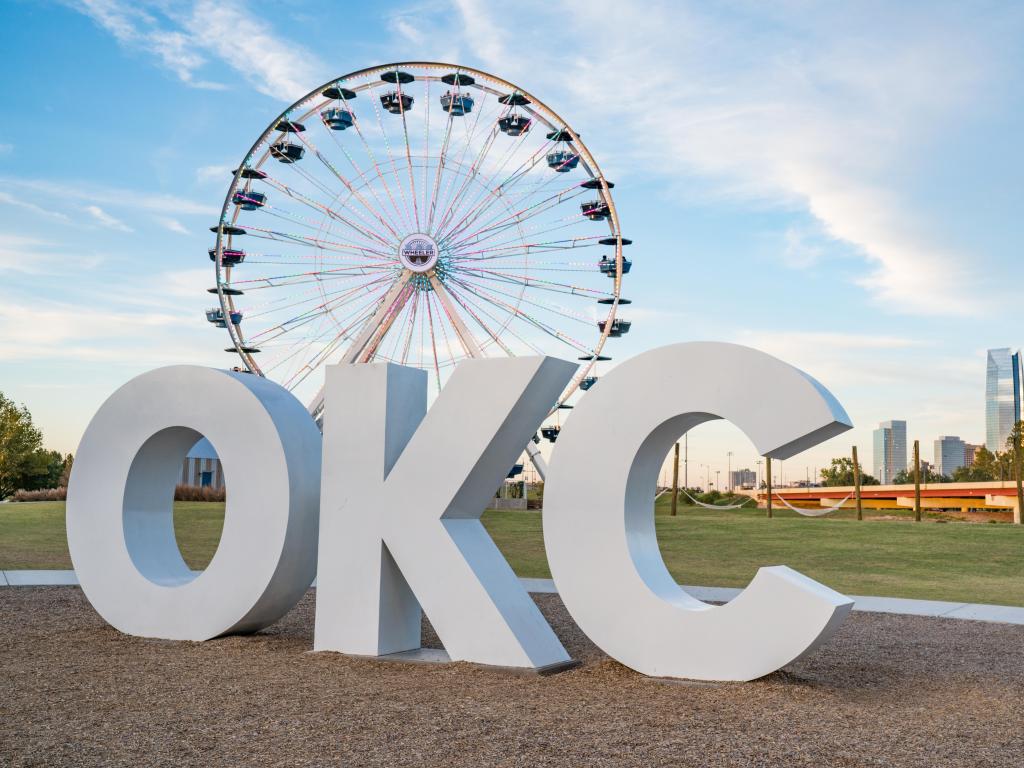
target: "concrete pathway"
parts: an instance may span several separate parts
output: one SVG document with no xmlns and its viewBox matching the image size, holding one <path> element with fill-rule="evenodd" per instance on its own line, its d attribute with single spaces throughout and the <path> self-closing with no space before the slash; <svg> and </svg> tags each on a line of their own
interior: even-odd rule
<svg viewBox="0 0 1024 768">
<path fill-rule="evenodd" d="M 886 597 L 850 595 L 855 602 L 854 611 L 874 612 L 1024 625 L 1024 607 L 1019 607 Z M 0 572 L 0 586 L 66 586 L 79 584 L 73 570 L 11 570 Z M 700 600 L 715 602 L 728 602 L 742 591 L 738 588 L 683 586 L 685 590 Z M 522 585 L 531 593 L 558 593 L 551 579 L 521 578 Z"/>
</svg>

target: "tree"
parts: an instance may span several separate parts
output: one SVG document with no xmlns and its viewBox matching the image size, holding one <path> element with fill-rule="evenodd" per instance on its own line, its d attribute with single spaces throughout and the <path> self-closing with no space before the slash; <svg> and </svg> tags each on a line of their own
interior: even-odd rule
<svg viewBox="0 0 1024 768">
<path fill-rule="evenodd" d="M 822 485 L 827 487 L 854 486 L 854 466 L 853 461 L 849 456 L 831 459 L 831 466 L 820 470 Z M 865 473 L 862 464 L 860 467 L 861 485 L 878 485 L 879 481 L 871 475 Z"/>
<path fill-rule="evenodd" d="M 942 483 L 949 482 L 950 478 L 934 471 L 929 467 L 922 466 L 921 475 L 921 483 Z M 914 476 L 913 469 L 911 468 L 898 472 L 893 480 L 893 484 L 914 484 Z"/>
<path fill-rule="evenodd" d="M 20 407 L 0 393 L 0 499 L 7 497 L 26 484 L 26 480 L 48 473 L 48 457 L 41 447 L 42 436 L 39 430 L 33 425 L 31 415 L 24 405 Z"/>
<path fill-rule="evenodd" d="M 972 465 L 961 467 L 954 471 L 952 478 L 955 482 L 983 482 L 996 480 L 999 471 L 996 455 L 983 446 L 977 450 Z"/>
</svg>

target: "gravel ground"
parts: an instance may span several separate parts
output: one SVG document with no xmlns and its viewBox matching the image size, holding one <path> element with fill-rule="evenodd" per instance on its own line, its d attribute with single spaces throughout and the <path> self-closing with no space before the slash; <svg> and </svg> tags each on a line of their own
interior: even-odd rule
<svg viewBox="0 0 1024 768">
<path fill-rule="evenodd" d="M 226 638 L 200 644 L 140 640 L 118 634 L 95 615 L 78 588 L 0 588 L 0 766 L 298 766 L 302 765 L 547 766 L 1008 766 L 1024 766 L 1024 627 L 876 614 L 853 614 L 830 643 L 807 658 L 755 683 L 711 685 L 649 680 L 625 668 L 600 653 L 572 623 L 556 595 L 537 595 L 537 602 L 581 667 L 552 677 L 518 676 L 468 665 L 418 666 L 306 653 L 312 646 L 313 602 L 311 593 L 282 622 L 255 636 Z M 436 638 L 426 626 L 426 645 L 436 645 Z"/>
</svg>

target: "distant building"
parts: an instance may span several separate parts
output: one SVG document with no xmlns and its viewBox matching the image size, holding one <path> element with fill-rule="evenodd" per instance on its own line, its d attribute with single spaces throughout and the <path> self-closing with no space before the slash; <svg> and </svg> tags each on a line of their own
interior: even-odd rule
<svg viewBox="0 0 1024 768">
<path fill-rule="evenodd" d="M 878 428 L 873 433 L 873 454 L 874 476 L 883 484 L 892 484 L 896 475 L 907 469 L 907 454 L 906 421 L 900 420 L 891 420 L 880 423 Z"/>
<path fill-rule="evenodd" d="M 732 471 L 730 474 L 730 488 L 751 489 L 755 487 L 757 480 L 756 472 L 745 468 Z"/>
<path fill-rule="evenodd" d="M 1020 351 L 1012 352 L 1010 348 L 988 349 L 987 359 L 986 394 L 986 447 L 992 452 L 1004 450 L 1006 440 L 1010 433 L 1014 424 L 1021 419 L 1022 375 L 1022 360 Z"/>
<path fill-rule="evenodd" d="M 974 465 L 976 456 L 979 450 L 985 446 L 975 444 L 965 443 L 964 458 L 964 467 L 970 467 Z"/>
<path fill-rule="evenodd" d="M 957 436 L 940 436 L 934 443 L 934 462 L 936 470 L 940 475 L 952 476 L 953 472 L 967 464 L 966 457 L 967 444 Z M 973 453 L 971 459 L 973 463 Z"/>
<path fill-rule="evenodd" d="M 179 484 L 189 486 L 210 487 L 221 490 L 225 485 L 223 469 L 218 456 L 209 440 L 203 438 L 193 446 L 184 460 Z"/>
</svg>

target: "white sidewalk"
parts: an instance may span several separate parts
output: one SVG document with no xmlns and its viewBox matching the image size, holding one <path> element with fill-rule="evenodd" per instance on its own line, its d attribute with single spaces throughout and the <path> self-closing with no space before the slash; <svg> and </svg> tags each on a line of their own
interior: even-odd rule
<svg viewBox="0 0 1024 768">
<path fill-rule="evenodd" d="M 1024 607 L 1018 607 L 885 597 L 850 595 L 855 602 L 854 611 L 874 612 L 1024 625 Z M 73 586 L 79 583 L 73 570 L 12 570 L 0 572 L 0 586 Z M 698 599 L 715 602 L 727 602 L 742 592 L 738 588 L 683 586 L 685 590 Z M 521 578 L 524 587 L 532 593 L 557 593 L 553 581 L 549 579 Z"/>
</svg>

